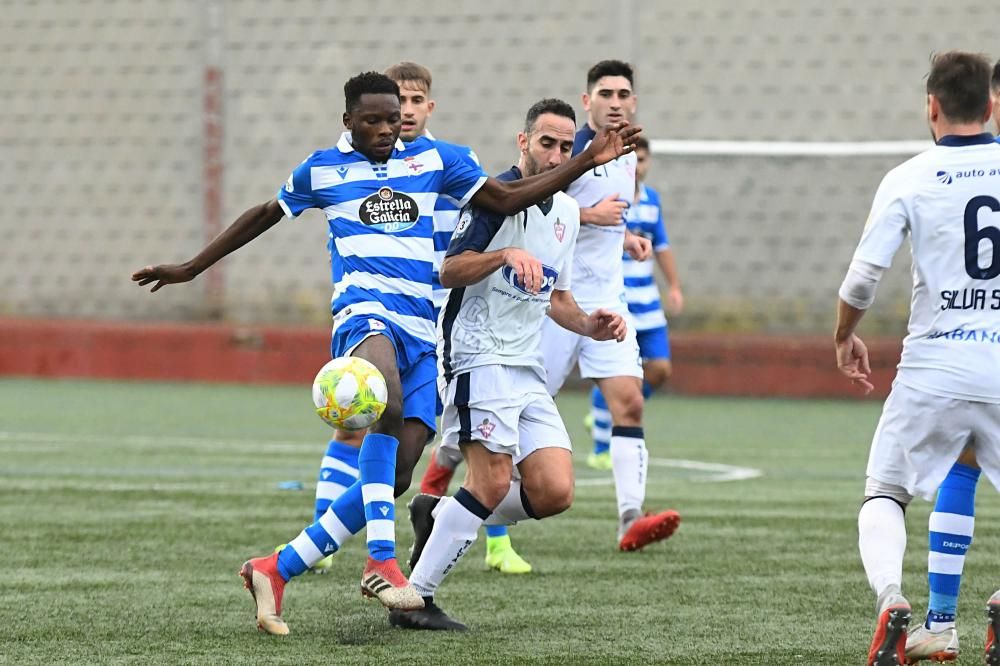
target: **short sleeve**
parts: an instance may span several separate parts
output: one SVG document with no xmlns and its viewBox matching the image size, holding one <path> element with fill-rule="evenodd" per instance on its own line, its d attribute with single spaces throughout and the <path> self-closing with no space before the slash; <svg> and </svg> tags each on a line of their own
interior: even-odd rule
<svg viewBox="0 0 1000 666">
<path fill-rule="evenodd" d="M 443 142 L 435 141 L 435 145 L 442 160 L 443 178 L 441 194 L 454 200 L 458 206 L 465 206 L 487 179 L 487 175 L 479 164 L 472 150 L 465 147 L 454 146 Z"/>
<path fill-rule="evenodd" d="M 446 257 L 457 255 L 467 251 L 484 252 L 506 219 L 504 215 L 469 205 L 461 210 L 457 225 L 446 253 Z"/>
<path fill-rule="evenodd" d="M 304 160 L 290 175 L 285 183 L 279 190 L 277 194 L 277 201 L 287 216 L 291 218 L 297 218 L 303 211 L 316 206 L 313 195 L 311 173 L 312 162 L 317 153 L 313 153 Z"/>
<path fill-rule="evenodd" d="M 893 176 L 895 172 L 891 172 L 883 180 L 878 189 L 863 233 L 854 255 L 854 259 L 864 261 L 885 268 L 890 267 L 894 256 L 905 239 L 908 229 L 908 216 L 897 181 Z"/>
</svg>

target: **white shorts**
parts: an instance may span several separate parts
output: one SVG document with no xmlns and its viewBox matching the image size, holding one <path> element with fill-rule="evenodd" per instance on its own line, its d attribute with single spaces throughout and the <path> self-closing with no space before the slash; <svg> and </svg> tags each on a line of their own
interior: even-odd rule
<svg viewBox="0 0 1000 666">
<path fill-rule="evenodd" d="M 595 379 L 625 376 L 643 378 L 643 368 L 635 330 L 630 318 L 623 312 L 628 320 L 628 328 L 625 340 L 620 343 L 614 340 L 598 341 L 579 335 L 560 326 L 547 316 L 541 331 L 541 346 L 547 377 L 548 393 L 556 395 L 574 367 L 578 362 L 581 377 Z"/>
<path fill-rule="evenodd" d="M 542 380 L 534 370 L 524 367 L 490 365 L 475 368 L 456 375 L 446 386 L 443 398 L 444 406 L 442 417 L 442 447 L 458 449 L 460 442 L 477 441 L 493 452 L 510 455 L 516 465 L 537 449 L 557 447 L 572 450 L 570 440 L 560 415 Z"/>
<path fill-rule="evenodd" d="M 972 445 L 979 464 L 994 486 L 1000 489 L 1000 404 L 983 403 L 938 396 L 919 391 L 896 381 L 886 401 L 873 439 L 866 475 L 876 480 L 905 488 L 909 494 L 931 499 L 966 446 Z"/>
</svg>

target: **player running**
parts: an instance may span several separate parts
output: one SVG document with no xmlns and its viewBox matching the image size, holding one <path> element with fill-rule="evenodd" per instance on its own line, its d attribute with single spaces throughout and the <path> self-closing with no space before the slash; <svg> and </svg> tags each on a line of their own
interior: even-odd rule
<svg viewBox="0 0 1000 666">
<path fill-rule="evenodd" d="M 542 331 L 542 348 L 549 392 L 555 396 L 576 363 L 583 378 L 594 379 L 607 402 L 612 422 L 610 450 L 619 513 L 618 546 L 623 551 L 638 550 L 651 543 L 669 537 L 679 526 L 680 516 L 675 510 L 643 516 L 648 460 L 642 425 L 643 400 L 642 387 L 643 371 L 635 332 L 630 327 L 625 342 L 595 341 L 559 326 L 555 321 L 545 321 Z M 574 256 L 573 278 L 580 307 L 589 312 L 602 308 L 628 315 L 624 301 L 623 252 L 628 251 L 636 260 L 645 260 L 650 255 L 650 241 L 627 232 L 622 216 L 635 190 L 636 163 L 634 154 L 630 153 L 588 172 L 574 182 L 566 192 L 581 205 L 581 227 Z M 580 154 L 605 128 L 630 120 L 636 108 L 631 65 L 610 59 L 596 64 L 588 72 L 583 103 L 589 117 L 586 125 L 576 133 L 573 153 Z"/>
<path fill-rule="evenodd" d="M 153 292 L 165 285 L 190 281 L 225 255 L 245 245 L 287 216 L 293 218 L 312 207 L 326 212 L 344 274 L 335 293 L 333 356 L 354 355 L 372 362 L 385 377 L 390 397 L 382 417 L 365 437 L 359 456 L 360 478 L 331 505 L 327 512 L 279 552 L 247 561 L 240 572 L 256 601 L 258 626 L 271 634 L 288 634 L 288 627 L 280 617 L 284 584 L 342 546 L 345 541 L 367 525 L 369 557 L 362 578 L 362 592 L 391 608 L 420 608 L 424 603 L 400 571 L 395 557 L 394 498 L 408 488 L 414 464 L 434 430 L 436 364 L 431 282 L 433 261 L 432 212 L 438 195 L 447 195 L 463 203 L 471 201 L 488 210 L 511 213 L 551 196 L 584 172 L 630 151 L 638 128 L 608 128 L 587 152 L 558 169 L 513 183 L 494 180 L 456 154 L 452 147 L 423 137 L 405 146 L 398 138 L 401 122 L 398 85 L 382 74 L 368 71 L 345 83 L 344 133 L 335 147 L 314 152 L 295 169 L 275 198 L 247 210 L 193 259 L 182 264 L 147 266 L 132 276 L 141 285 L 154 283 Z"/>
<path fill-rule="evenodd" d="M 927 81 L 927 116 L 937 145 L 889 171 L 878 188 L 864 232 L 841 289 L 835 342 L 839 370 L 867 392 L 872 389 L 867 349 L 855 332 L 866 310 L 871 306 L 878 282 L 908 234 L 911 242 L 914 281 L 909 328 L 897 374 L 871 445 L 864 501 L 859 513 L 859 550 L 869 582 L 877 596 L 877 624 L 867 659 L 868 666 L 906 663 L 905 649 L 911 608 L 901 591 L 903 558 L 906 542 L 904 510 L 916 493 L 930 500 L 966 446 L 972 448 L 989 479 L 1000 488 L 1000 321 L 1000 184 L 994 168 L 1000 158 L 1000 147 L 982 125 L 990 119 L 990 64 L 980 55 L 949 51 L 934 57 Z M 946 546 L 945 558 L 963 553 L 971 533 L 971 516 L 942 514 L 931 531 L 956 535 Z M 994 641 L 1000 622 L 1000 607 L 994 594 L 986 643 L 987 663 L 1000 664 L 1000 651 Z"/>
<path fill-rule="evenodd" d="M 643 398 L 647 400 L 653 392 L 665 385 L 672 372 L 671 353 L 667 323 L 660 300 L 660 292 L 655 280 L 652 259 L 636 262 L 627 253 L 622 257 L 626 303 L 636 332 L 644 376 L 642 387 Z M 679 314 L 683 307 L 683 295 L 674 257 L 663 221 L 662 207 L 659 192 L 644 183 L 651 160 L 649 142 L 641 137 L 636 143 L 636 190 L 632 205 L 624 212 L 628 231 L 651 241 L 654 256 L 669 285 L 667 293 L 667 307 L 672 314 Z M 607 470 L 612 468 L 610 450 L 611 416 L 600 389 L 595 385 L 591 393 L 591 411 L 588 419 L 594 441 L 594 448 L 587 460 L 589 467 Z"/>
<path fill-rule="evenodd" d="M 415 565 L 410 580 L 425 602 L 422 610 L 390 612 L 390 623 L 404 628 L 465 630 L 465 625 L 448 617 L 434 602 L 435 591 L 475 539 L 484 522 L 504 524 L 558 514 L 569 507 L 574 491 L 570 440 L 546 384 L 538 336 L 546 313 L 562 327 L 598 340 L 624 340 L 626 329 L 623 315 L 600 309 L 587 316 L 576 304 L 569 290 L 571 262 L 579 226 L 579 209 L 573 198 L 558 192 L 552 198 L 508 215 L 496 214 L 475 205 L 463 211 L 441 271 L 441 284 L 451 289 L 439 323 L 440 382 L 444 401 L 442 448 L 459 448 L 468 466 L 464 485 L 449 499 L 419 494 L 410 504 L 415 530 Z M 517 139 L 521 153 L 518 165 L 497 177 L 509 183 L 555 169 L 571 158 L 576 119 L 572 107 L 560 100 L 544 99 L 531 107 Z M 515 464 L 521 479 L 511 481 Z"/>
</svg>

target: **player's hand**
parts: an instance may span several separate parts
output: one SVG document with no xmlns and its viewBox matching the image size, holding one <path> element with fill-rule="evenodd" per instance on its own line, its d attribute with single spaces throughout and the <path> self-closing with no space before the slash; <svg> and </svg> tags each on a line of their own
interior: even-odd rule
<svg viewBox="0 0 1000 666">
<path fill-rule="evenodd" d="M 132 281 L 138 282 L 140 286 L 145 286 L 155 281 L 156 283 L 150 291 L 154 292 L 168 284 L 175 284 L 192 281 L 198 274 L 186 264 L 147 266 L 135 272 L 131 277 Z"/>
<path fill-rule="evenodd" d="M 613 340 L 621 342 L 626 338 L 627 326 L 625 319 L 619 314 L 599 307 L 587 317 L 586 334 L 593 339 L 598 341 Z"/>
<path fill-rule="evenodd" d="M 634 150 L 636 140 L 642 130 L 640 126 L 631 126 L 626 120 L 620 123 L 608 125 L 597 133 L 587 149 L 590 153 L 590 157 L 594 160 L 595 165 L 602 165 Z"/>
<path fill-rule="evenodd" d="M 511 267 L 514 271 L 518 280 L 527 292 L 537 295 L 541 287 L 543 275 L 542 266 L 538 260 L 522 249 L 518 248 L 507 248 L 503 254 L 504 264 Z"/>
<path fill-rule="evenodd" d="M 601 226 L 616 226 L 622 223 L 624 212 L 628 207 L 627 203 L 619 199 L 619 193 L 614 193 L 605 198 L 589 209 L 594 218 L 592 223 Z"/>
<path fill-rule="evenodd" d="M 853 334 L 841 342 L 836 342 L 836 353 L 838 368 L 843 375 L 862 388 L 866 395 L 872 391 L 874 387 L 870 380 L 871 371 L 867 348 L 861 339 Z"/>
<path fill-rule="evenodd" d="M 684 298 L 680 287 L 675 287 L 673 286 L 668 290 L 666 302 L 667 308 L 670 313 L 674 315 L 680 314 L 683 310 L 684 304 Z"/>
<path fill-rule="evenodd" d="M 626 232 L 624 243 L 624 249 L 634 261 L 643 261 L 648 260 L 652 253 L 652 244 L 650 240 L 630 232 Z"/>
</svg>

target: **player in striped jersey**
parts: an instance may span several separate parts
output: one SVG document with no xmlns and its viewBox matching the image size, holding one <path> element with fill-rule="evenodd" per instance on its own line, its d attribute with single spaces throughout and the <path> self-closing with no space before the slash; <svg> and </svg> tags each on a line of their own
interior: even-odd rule
<svg viewBox="0 0 1000 666">
<path fill-rule="evenodd" d="M 275 198 L 246 211 L 188 263 L 147 266 L 131 276 L 142 286 L 154 283 L 153 292 L 166 285 L 190 281 L 213 264 L 277 224 L 284 217 L 294 218 L 313 206 L 325 212 L 343 272 L 334 293 L 334 356 L 354 355 L 372 362 L 384 376 L 390 393 L 384 415 L 364 438 L 359 456 L 360 478 L 331 505 L 328 511 L 278 553 L 248 560 L 240 572 L 257 605 L 258 627 L 272 634 L 288 634 L 288 628 L 280 616 L 285 583 L 336 550 L 367 524 L 369 557 L 362 579 L 362 591 L 391 608 L 411 609 L 423 607 L 423 601 L 400 571 L 395 556 L 394 497 L 408 489 L 413 468 L 435 428 L 436 374 L 432 289 L 434 204 L 441 193 L 506 215 L 560 191 L 583 173 L 630 151 L 639 129 L 620 125 L 606 129 L 586 152 L 557 169 L 509 184 L 495 180 L 457 154 L 453 147 L 422 137 L 405 146 L 399 139 L 401 119 L 398 85 L 383 74 L 366 71 L 345 83 L 345 132 L 334 147 L 314 152 L 294 170 Z"/>
<path fill-rule="evenodd" d="M 626 301 L 636 333 L 644 374 L 643 397 L 647 398 L 666 383 L 672 373 L 671 354 L 667 323 L 660 300 L 660 293 L 653 274 L 653 258 L 637 262 L 626 252 L 622 258 Z M 650 240 L 655 258 L 669 285 L 667 296 L 667 308 L 675 315 L 683 309 L 683 296 L 674 258 L 663 221 L 662 208 L 659 193 L 644 183 L 649 168 L 651 156 L 648 141 L 640 137 L 636 147 L 636 193 L 632 205 L 624 212 L 627 229 L 632 233 Z M 595 385 L 591 391 L 592 408 L 589 420 L 591 424 L 595 447 L 588 457 L 588 465 L 597 469 L 611 470 L 610 442 L 611 430 L 611 416 L 600 389 Z"/>
<path fill-rule="evenodd" d="M 431 98 L 432 74 L 427 68 L 416 63 L 404 61 L 387 68 L 385 74 L 399 85 L 402 120 L 401 138 L 406 143 L 423 136 L 434 139 L 427 125 L 437 103 Z M 460 208 L 455 200 L 442 195 L 437 201 L 434 212 L 434 242 L 435 256 L 433 278 L 433 297 L 436 321 L 449 291 L 440 286 L 439 271 L 459 219 Z M 487 566 L 503 573 L 521 574 L 531 572 L 531 566 L 513 549 L 506 525 L 487 525 L 486 557 Z M 444 497 L 457 466 L 461 461 L 460 451 L 434 446 L 431 451 L 429 464 L 421 481 L 420 492 Z M 468 146 L 454 145 L 457 150 L 478 165 L 480 160 Z M 441 407 L 439 399 L 438 412 L 440 417 Z"/>
</svg>

